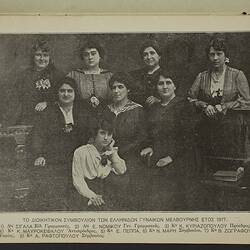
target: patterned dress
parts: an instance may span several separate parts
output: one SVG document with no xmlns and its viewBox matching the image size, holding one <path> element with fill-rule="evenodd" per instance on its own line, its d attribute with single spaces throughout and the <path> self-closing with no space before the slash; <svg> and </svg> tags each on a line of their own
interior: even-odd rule
<svg viewBox="0 0 250 250">
<path fill-rule="evenodd" d="M 76 69 L 71 72 L 66 76 L 68 76 L 72 78 L 76 81 L 78 87 L 78 91 L 80 94 L 81 99 L 86 101 L 90 103 L 91 101 L 91 97 L 95 96 L 99 100 L 101 104 L 106 104 L 110 102 L 111 98 L 111 92 L 109 86 L 109 81 L 112 75 L 113 74 L 109 71 L 105 70 L 101 70 L 99 74 L 87 74 L 81 69 Z"/>
<path fill-rule="evenodd" d="M 204 110 L 208 104 L 213 105 L 221 104 L 222 108 L 222 112 L 217 114 L 215 118 L 213 119 L 208 118 L 203 112 L 201 112 L 200 119 L 197 124 L 197 132 L 199 136 L 199 142 L 203 155 L 208 155 L 217 157 L 238 158 L 244 158 L 246 153 L 245 145 L 246 133 L 246 126 L 243 113 L 250 109 L 250 97 L 248 81 L 242 71 L 226 66 L 224 76 L 224 84 L 216 91 L 212 72 L 209 70 L 203 72 L 198 75 L 189 92 L 189 100 L 194 104 L 198 111 Z"/>
</svg>

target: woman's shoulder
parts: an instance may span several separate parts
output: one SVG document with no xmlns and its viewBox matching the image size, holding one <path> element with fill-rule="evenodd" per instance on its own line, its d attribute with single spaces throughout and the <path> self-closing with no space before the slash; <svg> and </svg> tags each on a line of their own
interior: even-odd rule
<svg viewBox="0 0 250 250">
<path fill-rule="evenodd" d="M 55 102 L 56 103 L 52 103 L 52 104 L 47 106 L 46 109 L 41 112 L 41 116 L 42 116 L 46 119 L 52 118 L 53 119 L 57 118 L 55 116 L 58 112 L 59 114 L 59 107 L 57 103 Z"/>
<path fill-rule="evenodd" d="M 227 66 L 226 68 L 226 72 L 227 71 L 233 74 L 237 75 L 241 73 L 243 73 L 243 71 L 242 71 L 239 69 L 238 69 L 231 67 Z"/>
<path fill-rule="evenodd" d="M 74 155 L 79 155 L 83 157 L 89 154 L 96 154 L 97 152 L 96 147 L 91 144 L 85 144 L 87 145 L 83 145 L 79 147 L 75 150 Z"/>
<path fill-rule="evenodd" d="M 140 78 L 144 75 L 147 74 L 147 69 L 145 68 L 139 68 L 137 69 L 132 70 L 128 73 L 135 79 Z"/>
<path fill-rule="evenodd" d="M 100 72 L 100 74 L 103 74 L 112 75 L 112 72 L 110 70 L 106 69 L 101 69 Z"/>
<path fill-rule="evenodd" d="M 53 65 L 51 66 L 50 66 L 48 70 L 50 73 L 51 74 L 57 79 L 63 78 L 65 75 L 65 73 L 60 69 Z"/>
<path fill-rule="evenodd" d="M 127 105 L 129 106 L 127 107 L 130 107 L 132 109 L 143 110 L 143 106 L 140 104 L 136 102 L 130 100 Z"/>
<path fill-rule="evenodd" d="M 200 72 L 199 72 L 197 76 L 198 77 L 202 78 L 203 77 L 209 74 L 210 70 L 208 69 L 205 70 Z"/>
</svg>

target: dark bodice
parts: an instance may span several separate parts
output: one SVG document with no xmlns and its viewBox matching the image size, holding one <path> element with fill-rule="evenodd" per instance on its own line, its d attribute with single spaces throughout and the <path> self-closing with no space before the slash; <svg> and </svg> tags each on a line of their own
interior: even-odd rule
<svg viewBox="0 0 250 250">
<path fill-rule="evenodd" d="M 67 125 L 65 123 L 64 117 L 58 105 L 56 104 L 45 110 L 36 120 L 36 121 L 32 137 L 32 146 L 33 152 L 35 157 L 42 156 L 46 157 L 50 160 L 57 162 L 63 162 L 68 161 L 75 149 L 81 145 L 86 144 L 88 140 L 89 124 L 90 118 L 87 110 L 85 110 L 74 104 L 73 113 L 74 125 L 71 124 Z"/>
</svg>

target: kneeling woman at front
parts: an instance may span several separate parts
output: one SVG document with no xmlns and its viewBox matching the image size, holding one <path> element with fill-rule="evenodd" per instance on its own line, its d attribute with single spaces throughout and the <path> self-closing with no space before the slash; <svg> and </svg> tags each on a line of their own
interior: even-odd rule
<svg viewBox="0 0 250 250">
<path fill-rule="evenodd" d="M 117 148 L 113 147 L 114 141 L 112 137 L 113 129 L 112 125 L 106 120 L 101 120 L 93 130 L 93 143 L 82 146 L 77 149 L 74 154 L 72 170 L 73 180 L 74 185 L 80 194 L 88 199 L 88 205 L 100 206 L 105 204 L 105 200 L 101 193 L 104 191 L 102 183 L 100 179 L 112 178 L 112 173 L 117 175 L 121 175 L 125 173 L 126 169 L 125 161 L 118 156 Z M 93 190 L 91 188 L 93 185 Z"/>
</svg>

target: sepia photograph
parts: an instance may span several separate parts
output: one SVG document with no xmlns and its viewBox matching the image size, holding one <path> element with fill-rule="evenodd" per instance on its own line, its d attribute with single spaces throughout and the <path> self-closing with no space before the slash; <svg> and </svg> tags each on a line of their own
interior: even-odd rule
<svg viewBox="0 0 250 250">
<path fill-rule="evenodd" d="M 139 32 L 93 33 L 64 33 L 0 34 L 0 74 L 1 78 L 0 107 L 0 212 L 67 211 L 141 211 L 145 212 L 212 211 L 250 211 L 249 177 L 250 151 L 249 137 L 250 116 L 249 67 L 250 32 Z"/>
</svg>

